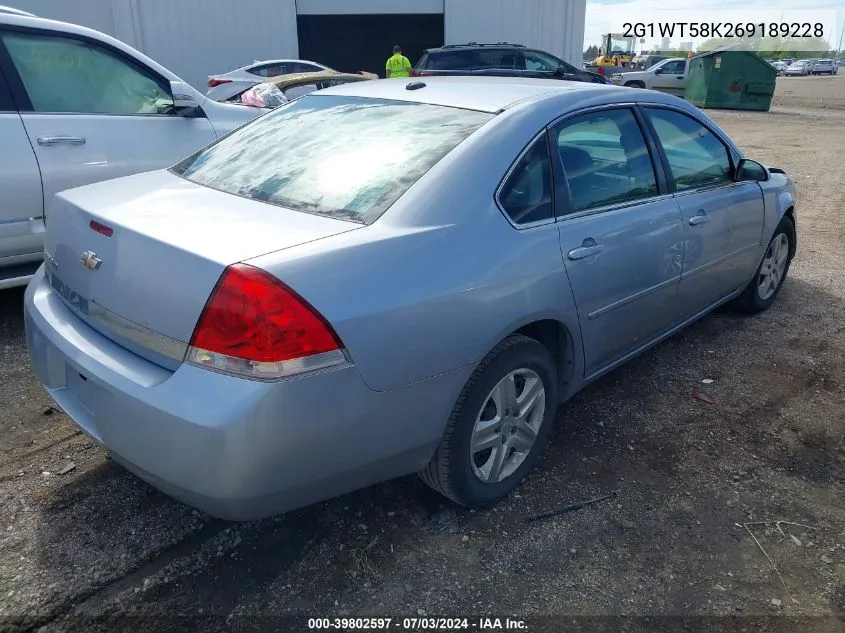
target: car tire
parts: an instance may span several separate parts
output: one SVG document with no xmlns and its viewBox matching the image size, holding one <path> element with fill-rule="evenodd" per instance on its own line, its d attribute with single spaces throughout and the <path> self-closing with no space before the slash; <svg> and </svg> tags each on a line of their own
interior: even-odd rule
<svg viewBox="0 0 845 633">
<path fill-rule="evenodd" d="M 537 341 L 521 334 L 514 334 L 505 339 L 490 352 L 475 370 L 462 391 L 448 421 L 442 440 L 426 468 L 419 475 L 432 488 L 457 504 L 469 507 L 485 507 L 493 504 L 510 494 L 534 467 L 542 452 L 555 417 L 557 398 L 556 365 L 548 349 Z M 496 391 L 513 384 L 511 405 L 518 416 L 513 415 L 503 400 L 507 400 L 507 391 Z M 518 401 L 521 396 L 533 401 L 533 406 Z M 523 408 L 524 419 L 519 419 L 520 404 Z"/>
<path fill-rule="evenodd" d="M 746 314 L 758 314 L 768 309 L 777 297 L 786 278 L 795 253 L 796 241 L 796 233 L 794 221 L 788 216 L 784 216 L 780 222 L 765 251 L 764 256 L 753 278 L 740 296 L 732 302 L 735 309 Z M 785 257 L 782 261 L 778 258 Z"/>
</svg>

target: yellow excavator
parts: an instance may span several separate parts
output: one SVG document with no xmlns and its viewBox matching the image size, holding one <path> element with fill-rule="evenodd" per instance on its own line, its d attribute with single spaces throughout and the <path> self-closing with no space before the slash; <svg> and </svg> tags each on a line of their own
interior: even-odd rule
<svg viewBox="0 0 845 633">
<path fill-rule="evenodd" d="M 635 37 L 625 37 L 621 34 L 617 33 L 602 34 L 602 46 L 600 50 L 599 55 L 594 61 L 592 65 L 600 67 L 605 67 L 620 66 L 627 67 L 631 62 L 635 55 Z"/>
</svg>

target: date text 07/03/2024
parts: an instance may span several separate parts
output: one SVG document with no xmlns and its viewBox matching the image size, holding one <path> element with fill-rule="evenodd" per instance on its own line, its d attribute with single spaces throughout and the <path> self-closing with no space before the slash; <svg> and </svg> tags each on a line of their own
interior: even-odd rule
<svg viewBox="0 0 845 633">
<path fill-rule="evenodd" d="M 308 630 L 328 630 L 351 631 L 376 630 L 411 631 L 428 631 L 499 630 L 528 631 L 527 623 L 520 619 L 488 617 L 466 618 L 407 617 L 401 618 L 308 618 Z"/>
<path fill-rule="evenodd" d="M 821 38 L 825 36 L 825 27 L 824 23 L 798 22 L 736 22 L 638 22 L 638 23 L 623 23 L 622 37 L 651 38 L 661 37 L 718 38 Z"/>
</svg>

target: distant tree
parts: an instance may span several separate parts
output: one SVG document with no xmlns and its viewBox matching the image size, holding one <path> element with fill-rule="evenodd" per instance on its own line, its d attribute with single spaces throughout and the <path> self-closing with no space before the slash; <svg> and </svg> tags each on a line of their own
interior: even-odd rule
<svg viewBox="0 0 845 633">
<path fill-rule="evenodd" d="M 583 52 L 583 57 L 584 61 L 591 61 L 595 59 L 599 54 L 599 47 L 595 45 L 591 45 Z"/>
<path fill-rule="evenodd" d="M 708 52 L 720 47 L 733 43 L 737 43 L 737 40 L 726 38 L 713 38 L 706 41 L 695 49 L 697 53 L 701 53 Z"/>
<path fill-rule="evenodd" d="M 717 38 L 706 41 L 695 50 L 699 53 L 707 52 L 723 46 L 735 44 L 742 44 L 743 49 L 757 51 L 759 55 L 768 59 L 799 58 L 809 58 L 831 55 L 829 42 L 819 38 L 782 38 L 778 37 L 772 38 L 752 37 L 750 38 Z"/>
</svg>

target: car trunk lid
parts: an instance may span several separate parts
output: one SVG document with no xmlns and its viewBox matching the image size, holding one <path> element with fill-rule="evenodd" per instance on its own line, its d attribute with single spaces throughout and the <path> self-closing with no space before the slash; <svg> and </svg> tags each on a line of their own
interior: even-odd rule
<svg viewBox="0 0 845 633">
<path fill-rule="evenodd" d="M 52 285 L 79 317 L 109 338 L 156 363 L 173 368 L 178 365 L 209 295 L 226 267 L 257 256 L 360 228 L 362 224 L 304 213 L 218 191 L 185 180 L 166 171 L 154 171 L 59 193 L 48 216 L 45 240 L 46 269 Z"/>
</svg>

